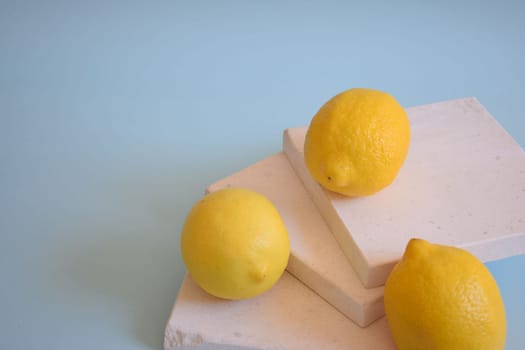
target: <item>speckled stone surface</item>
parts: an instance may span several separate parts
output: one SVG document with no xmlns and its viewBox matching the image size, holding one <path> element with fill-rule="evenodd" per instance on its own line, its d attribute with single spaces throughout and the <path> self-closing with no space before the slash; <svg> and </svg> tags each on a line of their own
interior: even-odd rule
<svg viewBox="0 0 525 350">
<path fill-rule="evenodd" d="M 205 348 L 210 349 L 222 345 L 231 345 L 263 350 L 395 350 L 394 345 L 384 317 L 365 328 L 361 328 L 348 319 L 290 274 L 286 272 L 273 288 L 259 296 L 248 300 L 230 301 L 216 298 L 206 293 L 194 283 L 190 276 L 186 276 L 181 287 L 166 328 L 164 346 L 165 350 L 172 350 L 206 344 Z"/>
<path fill-rule="evenodd" d="M 407 109 L 412 129 L 412 141 L 407 159 L 394 183 L 375 195 L 359 198 L 347 198 L 323 189 L 311 177 L 304 163 L 303 150 L 306 126 L 285 130 L 283 148 L 294 168 L 304 184 L 363 283 L 368 287 L 383 285 L 394 264 L 401 256 L 410 237 L 420 237 L 436 243 L 454 245 L 468 249 L 483 261 L 489 261 L 525 253 L 525 152 L 474 97 L 415 107 Z"/>
<path fill-rule="evenodd" d="M 384 315 L 383 302 L 383 287 L 368 289 L 364 288 L 356 273 L 349 263 L 307 192 L 283 153 L 279 153 L 263 160 L 241 171 L 221 180 L 209 186 L 208 191 L 213 191 L 226 187 L 241 187 L 251 189 L 266 196 L 277 208 L 286 225 L 289 234 L 291 245 L 291 255 L 287 269 L 299 279 L 360 326 L 365 326 Z"/>
</svg>

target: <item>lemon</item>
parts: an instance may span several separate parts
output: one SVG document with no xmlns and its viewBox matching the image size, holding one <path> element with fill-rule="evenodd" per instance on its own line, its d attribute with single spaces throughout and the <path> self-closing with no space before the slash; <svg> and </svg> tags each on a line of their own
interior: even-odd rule
<svg viewBox="0 0 525 350">
<path fill-rule="evenodd" d="M 459 248 L 433 244 L 421 239 L 412 239 L 408 244 L 403 257 L 390 274 L 385 284 L 384 297 L 385 312 L 393 338 L 399 350 L 429 349 L 436 350 L 504 350 L 506 334 L 506 323 L 504 305 L 497 284 L 484 264 L 468 252 Z"/>
<path fill-rule="evenodd" d="M 192 278 L 202 289 L 215 296 L 227 299 L 243 299 L 259 295 L 272 287 L 283 273 L 287 264 L 290 252 L 290 243 L 286 228 L 276 208 L 266 197 L 254 191 L 238 188 L 226 188 L 207 195 L 195 204 L 184 223 L 181 235 L 181 249 L 183 259 Z"/>
<path fill-rule="evenodd" d="M 308 128 L 304 145 L 304 156 L 307 167 L 312 176 L 326 189 L 348 196 L 362 196 L 376 193 L 393 182 L 406 158 L 410 141 L 410 127 L 406 111 L 390 94 L 372 89 L 357 88 L 348 90 L 337 95 L 324 104 L 312 119 Z"/>
</svg>

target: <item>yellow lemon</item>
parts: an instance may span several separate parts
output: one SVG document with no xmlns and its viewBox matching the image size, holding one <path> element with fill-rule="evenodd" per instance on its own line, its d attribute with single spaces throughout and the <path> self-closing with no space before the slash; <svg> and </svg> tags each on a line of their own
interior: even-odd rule
<svg viewBox="0 0 525 350">
<path fill-rule="evenodd" d="M 420 239 L 412 239 L 408 244 L 403 257 L 395 267 L 386 281 L 384 293 L 385 312 L 393 338 L 399 350 L 429 349 L 436 350 L 504 350 L 506 334 L 506 323 L 504 305 L 497 285 L 489 271 L 482 262 L 465 250 L 453 247 L 433 244 Z"/>
<path fill-rule="evenodd" d="M 376 193 L 393 182 L 406 158 L 410 141 L 410 127 L 406 112 L 403 108 L 390 94 L 372 89 L 357 88 L 348 90 L 337 95 L 324 104 L 312 119 L 307 132 L 304 147 L 305 162 L 312 176 L 326 189 L 348 196 L 362 196 Z"/>
<path fill-rule="evenodd" d="M 290 252 L 290 244 L 286 228 L 276 208 L 265 196 L 250 190 L 237 188 L 227 188 L 206 195 L 192 208 L 183 226 L 181 237 L 181 247 L 183 259 L 191 276 L 197 284 L 210 294 L 224 299 L 242 299 L 252 297 L 262 293 L 272 287 L 283 273 L 287 264 Z"/>
</svg>

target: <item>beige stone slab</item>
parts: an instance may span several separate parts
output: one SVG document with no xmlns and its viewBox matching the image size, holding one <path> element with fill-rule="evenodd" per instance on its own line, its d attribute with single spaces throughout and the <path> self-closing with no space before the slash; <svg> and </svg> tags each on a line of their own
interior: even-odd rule
<svg viewBox="0 0 525 350">
<path fill-rule="evenodd" d="M 311 177 L 304 164 L 303 149 L 306 126 L 285 130 L 283 147 L 292 164 L 344 251 L 366 286 L 371 287 L 383 284 L 396 261 L 400 258 L 409 239 L 415 236 L 427 239 L 433 242 L 465 247 L 485 262 L 525 253 L 525 152 L 474 97 L 409 108 L 408 113 L 412 130 L 412 140 L 407 160 L 393 184 L 375 195 L 359 198 L 347 198 L 323 189 Z"/>
<path fill-rule="evenodd" d="M 297 176 L 283 152 L 263 160 L 245 169 L 219 181 L 211 185 L 207 190 L 211 192 L 227 187 L 241 187 L 253 190 L 264 195 L 275 205 L 284 221 L 289 234 L 291 246 L 291 255 L 287 269 L 298 278 L 348 317 L 361 326 L 365 326 L 384 315 L 383 300 L 383 287 L 368 289 L 364 288 L 355 271 L 348 262 L 329 229 L 326 223 L 311 200 L 301 181 Z"/>
<path fill-rule="evenodd" d="M 385 318 L 381 318 L 366 328 L 361 328 L 341 314 L 289 273 L 285 272 L 276 285 L 266 293 L 252 299 L 237 301 L 230 301 L 216 298 L 208 294 L 196 285 L 190 277 L 186 276 L 178 295 L 166 328 L 164 346 L 165 350 L 171 350 L 205 344 L 205 349 L 218 348 L 224 349 L 225 345 L 264 350 L 391 350 L 395 350 Z"/>
</svg>

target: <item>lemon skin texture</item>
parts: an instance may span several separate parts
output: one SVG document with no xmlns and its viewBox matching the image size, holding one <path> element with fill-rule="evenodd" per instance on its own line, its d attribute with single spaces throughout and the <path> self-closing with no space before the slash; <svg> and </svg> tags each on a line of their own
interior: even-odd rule
<svg viewBox="0 0 525 350">
<path fill-rule="evenodd" d="M 208 194 L 195 204 L 184 223 L 181 235 L 181 248 L 182 256 L 190 275 L 199 286 L 212 295 L 226 299 L 242 299 L 254 297 L 270 289 L 278 280 L 286 268 L 290 252 L 290 244 L 287 230 L 278 211 L 268 199 L 260 194 L 250 190 L 238 188 L 227 188 Z"/>
<path fill-rule="evenodd" d="M 497 284 L 489 271 L 481 261 L 463 249 L 435 244 L 419 239 L 412 239 L 408 244 L 403 257 L 390 274 L 385 284 L 384 297 L 385 312 L 393 338 L 399 350 L 504 350 L 506 336 L 506 322 L 504 306 Z"/>
<path fill-rule="evenodd" d="M 312 119 L 308 127 L 304 145 L 304 156 L 306 165 L 313 178 L 328 190 L 347 196 L 364 196 L 374 194 L 392 183 L 396 177 L 407 156 L 410 142 L 410 126 L 405 109 L 390 94 L 373 89 L 355 88 L 341 93 L 332 98 L 322 106 Z"/>
</svg>

